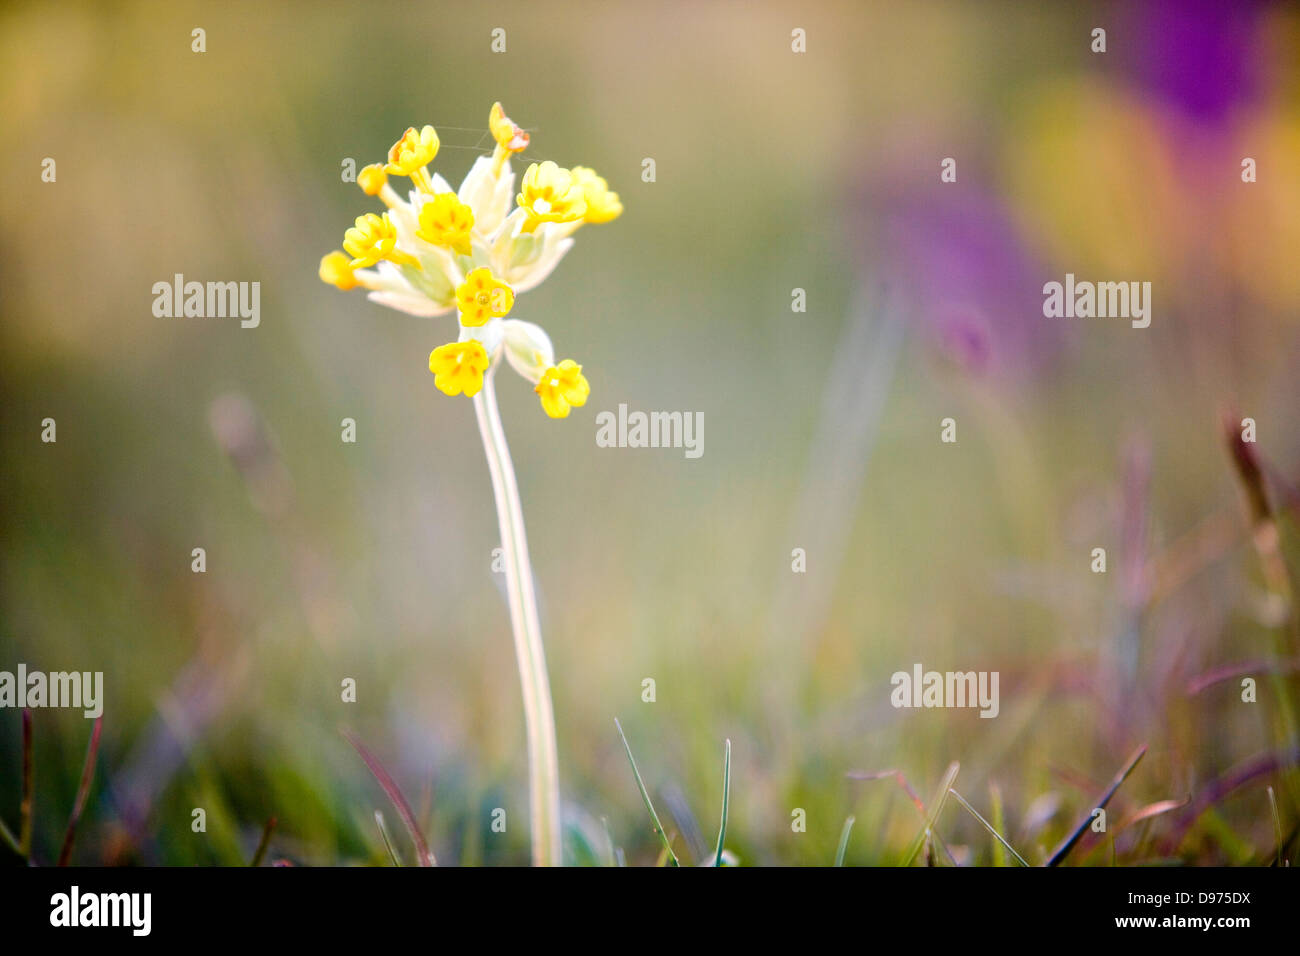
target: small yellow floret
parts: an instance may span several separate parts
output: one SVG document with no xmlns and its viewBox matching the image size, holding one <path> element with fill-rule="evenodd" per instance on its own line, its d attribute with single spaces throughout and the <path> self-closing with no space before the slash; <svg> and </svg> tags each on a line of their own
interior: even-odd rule
<svg viewBox="0 0 1300 956">
<path fill-rule="evenodd" d="M 413 127 L 408 128 L 400 139 L 390 148 L 388 162 L 384 170 L 391 175 L 414 176 L 436 157 L 441 142 L 433 126 L 427 125 L 418 131 Z"/>
<path fill-rule="evenodd" d="M 582 373 L 582 367 L 569 358 L 545 371 L 535 388 L 545 412 L 552 418 L 562 418 L 567 417 L 572 407 L 580 407 L 586 402 L 590 394 L 590 385 Z"/>
<path fill-rule="evenodd" d="M 484 372 L 488 369 L 489 361 L 485 348 L 476 340 L 470 339 L 463 342 L 450 343 L 434 349 L 429 356 L 429 370 L 435 374 L 435 386 L 445 394 L 454 396 L 463 392 L 466 396 L 471 397 L 478 393 L 482 386 Z"/>
<path fill-rule="evenodd" d="M 431 244 L 450 248 L 462 255 L 471 255 L 471 231 L 475 222 L 472 208 L 463 202 L 452 192 L 439 193 L 424 204 L 419 213 L 419 227 L 415 235 Z"/>
<path fill-rule="evenodd" d="M 378 196 L 387 182 L 387 175 L 382 164 L 375 164 L 366 165 L 360 172 L 357 177 L 358 184 L 365 194 L 371 196 Z"/>
<path fill-rule="evenodd" d="M 387 213 L 380 215 L 369 213 L 356 218 L 354 227 L 346 230 L 343 248 L 353 257 L 350 263 L 351 268 L 371 267 L 383 258 L 396 263 L 420 267 L 419 262 L 412 256 L 396 248 L 397 232 Z"/>
<path fill-rule="evenodd" d="M 497 101 L 490 110 L 489 125 L 491 133 L 497 144 L 510 153 L 520 152 L 527 147 L 530 138 L 528 134 L 505 115 L 502 105 Z"/>
<path fill-rule="evenodd" d="M 463 282 L 456 290 L 457 303 L 460 310 L 460 323 L 469 327 L 483 326 L 490 318 L 500 318 L 506 316 L 513 306 L 514 294 L 510 286 L 496 278 L 488 267 L 480 267 L 471 271 Z"/>
<path fill-rule="evenodd" d="M 358 283 L 347 255 L 337 250 L 328 254 L 321 259 L 319 270 L 319 275 L 322 281 L 335 286 L 340 290 L 347 291 L 356 287 Z"/>
<path fill-rule="evenodd" d="M 610 190 L 605 179 L 596 174 L 593 169 L 586 167 L 575 167 L 570 171 L 574 181 L 582 189 L 586 208 L 583 221 L 592 224 L 607 223 L 618 217 L 624 209 L 617 193 Z"/>
<path fill-rule="evenodd" d="M 531 232 L 542 222 L 572 222 L 582 219 L 587 209 L 583 188 L 576 183 L 571 172 L 548 160 L 539 164 L 533 163 L 525 173 L 521 185 L 521 192 L 517 198 L 518 205 L 529 213 L 524 226 L 524 232 Z"/>
</svg>

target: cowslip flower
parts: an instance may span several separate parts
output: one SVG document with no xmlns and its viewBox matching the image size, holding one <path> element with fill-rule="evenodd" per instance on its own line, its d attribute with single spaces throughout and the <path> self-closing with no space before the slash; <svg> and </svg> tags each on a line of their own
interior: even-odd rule
<svg viewBox="0 0 1300 956">
<path fill-rule="evenodd" d="M 569 223 L 583 219 L 586 211 L 585 192 L 570 170 L 564 169 L 550 160 L 539 164 L 532 164 L 525 174 L 517 200 L 519 207 L 527 213 L 523 231 L 532 232 L 542 223 Z"/>
<path fill-rule="evenodd" d="M 541 402 L 548 415 L 555 418 L 567 417 L 572 407 L 582 406 L 590 395 L 590 388 L 586 379 L 581 373 L 581 366 L 571 360 L 565 359 L 557 366 L 549 367 L 543 372 L 535 390 L 541 397 Z"/>
<path fill-rule="evenodd" d="M 610 222 L 622 213 L 623 208 L 617 193 L 610 190 L 605 179 L 587 167 L 573 167 L 571 173 L 575 183 L 582 189 L 585 206 L 583 221 L 587 223 L 598 224 Z"/>
<path fill-rule="evenodd" d="M 478 157 L 457 190 L 429 167 L 441 145 L 434 127 L 408 128 L 389 151 L 387 162 L 366 165 L 356 179 L 363 193 L 384 203 L 385 213 L 364 213 L 344 235 L 343 248 L 324 255 L 318 268 L 321 280 L 342 290 L 364 288 L 372 301 L 422 318 L 457 313 L 457 336 L 432 350 L 427 363 L 437 389 L 448 396 L 465 395 L 472 400 L 493 487 L 525 717 L 529 764 L 529 799 L 533 862 L 542 866 L 562 863 L 559 778 L 554 718 L 520 498 L 494 390 L 495 372 L 505 363 L 532 385 L 546 416 L 564 418 L 587 402 L 591 389 L 580 364 L 567 358 L 557 362 L 550 338 L 540 326 L 512 315 L 517 297 L 544 282 L 573 245 L 575 232 L 583 226 L 610 222 L 622 213 L 621 201 L 604 180 L 588 167 L 565 169 L 550 161 L 528 166 L 516 194 L 511 158 L 527 148 L 530 136 L 495 103 L 487 121 L 495 146 L 491 156 Z M 389 180 L 406 176 L 412 186 L 404 198 Z"/>
<path fill-rule="evenodd" d="M 419 227 L 416 232 L 417 237 L 434 245 L 447 247 L 464 256 L 472 256 L 471 235 L 474 222 L 473 210 L 453 193 L 445 192 L 436 195 L 421 208 L 418 219 Z"/>
<path fill-rule="evenodd" d="M 575 233 L 581 226 L 608 223 L 622 214 L 621 200 L 591 167 L 562 168 L 552 161 L 530 164 L 516 191 L 511 159 L 529 147 L 529 135 L 495 103 L 487 120 L 495 146 L 492 156 L 479 156 L 457 190 L 428 166 L 439 154 L 440 141 L 434 126 L 409 127 L 390 148 L 386 162 L 367 165 L 357 174 L 358 185 L 367 196 L 378 198 L 388 209 L 360 216 L 344 236 L 343 251 L 327 254 L 320 263 L 320 279 L 342 290 L 363 287 L 372 301 L 416 316 L 433 317 L 456 312 L 460 337 L 478 340 L 489 360 L 484 375 L 495 371 L 503 358 L 537 390 L 544 411 L 552 417 L 564 417 L 582 402 L 549 400 L 550 391 L 539 387 L 546 371 L 560 368 L 547 335 L 537 325 L 509 317 L 517 297 L 543 282 L 573 246 Z M 396 176 L 408 177 L 411 186 L 404 198 L 393 183 Z M 566 394 L 576 396 L 582 390 L 574 386 Z"/>
<path fill-rule="evenodd" d="M 336 250 L 322 258 L 319 269 L 319 275 L 323 282 L 334 285 L 341 290 L 346 291 L 357 287 L 358 283 L 350 261 L 347 255 Z"/>
<path fill-rule="evenodd" d="M 358 217 L 353 227 L 346 231 L 343 246 L 344 250 L 354 257 L 349 264 L 353 268 L 373 266 L 381 260 L 387 260 L 395 263 L 420 267 L 417 260 L 397 247 L 397 232 L 387 213 L 380 215 L 369 213 Z"/>
<path fill-rule="evenodd" d="M 524 151 L 530 140 L 529 135 L 506 116 L 500 103 L 495 103 L 490 111 L 489 120 L 489 129 L 500 150 L 494 153 L 494 171 L 498 172 L 503 161 L 514 153 Z"/>
<path fill-rule="evenodd" d="M 429 368 L 435 375 L 435 385 L 447 395 L 452 396 L 463 393 L 470 398 L 479 392 L 483 383 L 483 374 L 488 366 L 488 357 L 481 343 L 471 339 L 463 342 L 449 343 L 434 349 L 429 358 Z"/>
<path fill-rule="evenodd" d="M 417 132 L 414 128 L 408 128 L 400 139 L 390 148 L 388 162 L 384 169 L 387 174 L 408 176 L 419 186 L 427 189 L 429 182 L 426 166 L 435 158 L 440 147 L 440 142 L 434 127 L 427 125 Z"/>
<path fill-rule="evenodd" d="M 480 327 L 493 318 L 502 318 L 510 312 L 514 303 L 514 294 L 508 285 L 494 277 L 489 268 L 481 267 L 471 271 L 464 281 L 457 289 L 456 293 L 461 325 L 465 327 Z"/>
</svg>

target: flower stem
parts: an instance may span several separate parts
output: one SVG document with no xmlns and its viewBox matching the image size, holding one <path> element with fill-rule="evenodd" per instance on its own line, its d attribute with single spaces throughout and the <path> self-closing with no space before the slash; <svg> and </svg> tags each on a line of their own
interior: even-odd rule
<svg viewBox="0 0 1300 956">
<path fill-rule="evenodd" d="M 492 481 L 505 564 L 508 600 L 524 708 L 529 764 L 530 815 L 533 865 L 555 866 L 562 865 L 558 762 L 553 710 L 519 493 L 494 391 L 495 364 L 485 376 L 482 388 L 474 397 L 474 406 Z"/>
</svg>

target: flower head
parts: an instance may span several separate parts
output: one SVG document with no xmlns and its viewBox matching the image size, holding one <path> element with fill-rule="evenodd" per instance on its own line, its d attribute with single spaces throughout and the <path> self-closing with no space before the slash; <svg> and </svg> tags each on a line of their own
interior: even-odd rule
<svg viewBox="0 0 1300 956">
<path fill-rule="evenodd" d="M 461 325 L 471 327 L 483 326 L 489 319 L 505 317 L 514 305 L 514 294 L 509 285 L 497 279 L 487 267 L 473 269 L 456 291 L 457 304 L 460 310 Z"/>
<path fill-rule="evenodd" d="M 584 223 L 601 224 L 609 222 L 618 217 L 624 209 L 617 193 L 610 190 L 605 179 L 596 174 L 594 170 L 588 167 L 577 166 L 572 168 L 571 174 L 577 186 L 582 189 L 585 203 Z"/>
<path fill-rule="evenodd" d="M 567 254 L 581 225 L 609 222 L 623 212 L 619 196 L 590 167 L 563 168 L 549 161 L 530 165 L 518 183 L 509 159 L 529 146 L 529 135 L 495 102 L 487 119 L 494 152 L 478 157 L 457 190 L 428 167 L 440 150 L 435 127 L 408 128 L 388 152 L 387 162 L 367 165 L 356 176 L 361 191 L 383 202 L 386 212 L 362 214 L 345 233 L 342 251 L 329 252 L 319 263 L 320 280 L 342 290 L 364 287 L 372 301 L 422 318 L 457 312 L 460 341 L 438 347 L 429 356 L 436 387 L 448 394 L 476 395 L 499 364 L 508 364 L 535 388 L 548 415 L 560 418 L 585 402 L 590 390 L 580 366 L 568 359 L 556 365 L 551 341 L 542 327 L 510 316 L 517 296 L 541 283 Z M 399 193 L 388 180 L 395 175 L 408 176 L 416 191 Z"/>
<path fill-rule="evenodd" d="M 468 339 L 464 341 L 445 344 L 434 349 L 429 356 L 429 370 L 435 374 L 435 386 L 445 394 L 452 397 L 463 392 L 468 398 L 476 395 L 482 387 L 484 374 L 489 365 L 489 358 L 483 345 L 475 339 Z"/>
<path fill-rule="evenodd" d="M 433 126 L 427 125 L 418 131 L 413 127 L 408 128 L 402 136 L 389 150 L 388 162 L 384 170 L 391 175 L 412 176 L 417 170 L 421 170 L 436 157 L 440 144 L 439 138 Z"/>
<path fill-rule="evenodd" d="M 582 367 L 569 358 L 560 362 L 558 366 L 552 366 L 544 371 L 535 388 L 540 397 L 542 407 L 551 418 L 566 418 L 572 407 L 581 407 L 590 395 L 590 387 L 586 378 L 581 374 Z"/>
<path fill-rule="evenodd" d="M 517 199 L 518 205 L 526 211 L 527 215 L 524 231 L 530 232 L 543 222 L 572 222 L 582 219 L 586 211 L 584 190 L 575 180 L 571 172 L 548 160 L 540 164 L 533 163 L 525 173 Z"/>
<path fill-rule="evenodd" d="M 373 266 L 381 260 L 388 260 L 398 264 L 419 266 L 419 262 L 411 255 L 397 248 L 398 235 L 388 213 L 381 214 L 367 213 L 357 218 L 353 227 L 346 231 L 343 246 L 344 250 L 354 257 L 349 264 L 354 268 Z"/>
</svg>

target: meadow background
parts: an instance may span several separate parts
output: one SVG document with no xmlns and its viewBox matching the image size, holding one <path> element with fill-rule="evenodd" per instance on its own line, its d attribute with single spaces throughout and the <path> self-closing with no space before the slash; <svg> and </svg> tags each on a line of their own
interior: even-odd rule
<svg viewBox="0 0 1300 956">
<path fill-rule="evenodd" d="M 1291 508 L 1300 498 L 1300 19 L 1294 7 L 1260 4 L 727 3 L 8 4 L 0 15 L 0 315 L 0 669 L 104 671 L 103 745 L 72 860 L 88 864 L 246 864 L 269 816 L 279 819 L 268 857 L 305 865 L 389 862 L 372 817 L 381 808 L 408 863 L 410 841 L 340 726 L 350 727 L 393 771 L 443 864 L 527 862 L 526 764 L 519 688 L 500 576 L 490 572 L 496 517 L 470 403 L 437 393 L 425 363 L 452 321 L 404 316 L 321 284 L 316 263 L 374 203 L 340 176 L 341 161 L 375 162 L 408 125 L 437 125 L 445 143 L 434 167 L 456 183 L 472 163 L 493 100 L 533 133 L 529 159 L 594 166 L 627 209 L 614 224 L 586 229 L 557 272 L 515 307 L 584 364 L 594 395 L 566 421 L 547 420 L 527 386 L 508 375 L 499 388 L 538 578 L 574 863 L 607 858 L 603 820 L 630 864 L 654 863 L 658 851 L 612 720 L 620 718 L 679 855 L 697 862 L 717 832 L 724 738 L 733 742 L 729 848 L 743 864 L 829 864 L 851 813 L 847 864 L 899 863 L 922 819 L 896 780 L 850 777 L 896 769 L 927 804 L 952 760 L 962 765 L 954 786 L 987 817 L 1000 804 L 1005 834 L 1032 863 L 1043 862 L 1136 747 L 1149 751 L 1114 799 L 1108 837 L 1086 836 L 1069 862 L 1269 863 L 1294 836 L 1300 803 L 1294 718 L 1296 635 L 1287 584 L 1266 573 L 1222 420 L 1256 419 L 1258 460 L 1293 580 L 1300 558 Z M 35 861 L 56 858 L 92 727 L 77 711 L 34 712 Z M 1043 318 L 1041 286 L 1065 276 L 1153 282 L 1153 323 Z M 919 661 L 929 670 L 999 670 L 1002 711 L 892 709 L 889 676 Z M 704 454 L 596 447 L 594 414 L 617 407 L 704 412 Z M 151 286 L 180 272 L 188 279 L 261 282 L 261 325 L 153 316 Z M 992 840 L 951 800 L 939 818 L 935 863 L 992 863 Z M 21 717 L 0 710 L 0 819 L 18 828 Z M 1241 703 L 1238 670 L 1259 680 L 1259 702 Z M 958 183 L 939 183 L 942 158 L 958 159 Z M 1090 573 L 1091 548 L 1107 548 L 1108 573 Z M 940 443 L 939 420 L 952 416 L 959 442 Z M 191 807 L 207 809 L 207 833 L 191 833 Z M 1107 28 L 1107 53 L 1089 52 L 1094 26 Z M 357 444 L 340 443 L 342 418 L 358 422 Z M 342 678 L 358 680 L 357 703 L 340 702 Z M 489 832 L 494 807 L 508 810 L 507 833 Z M 57 419 L 57 444 L 39 441 L 44 417 Z M 490 52 L 492 28 L 507 29 L 507 53 Z M 40 182 L 42 158 L 57 159 L 57 183 Z M 1240 181 L 1244 156 L 1258 161 L 1259 182 Z M 192 548 L 206 548 L 208 572 L 190 572 Z M 807 573 L 791 573 L 791 549 L 807 549 Z M 807 313 L 791 312 L 791 289 L 807 290 Z M 793 28 L 807 30 L 807 53 L 791 52 Z M 806 809 L 807 833 L 791 832 L 792 809 Z M 193 28 L 206 29 L 206 53 L 190 52 Z"/>
</svg>

